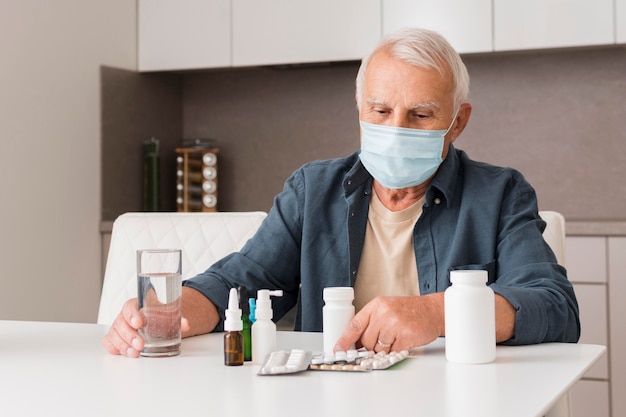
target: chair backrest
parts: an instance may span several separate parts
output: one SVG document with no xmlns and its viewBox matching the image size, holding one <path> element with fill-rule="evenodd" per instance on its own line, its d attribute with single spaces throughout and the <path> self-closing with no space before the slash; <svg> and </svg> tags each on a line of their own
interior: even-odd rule
<svg viewBox="0 0 626 417">
<path fill-rule="evenodd" d="M 564 265 L 565 263 L 565 220 L 562 214 L 554 211 L 540 211 L 539 214 L 542 219 L 546 222 L 546 227 L 543 233 L 544 240 L 545 240 L 554 252 L 559 264 Z"/>
<path fill-rule="evenodd" d="M 97 322 L 101 324 L 111 324 L 120 311 L 123 304 L 129 299 L 137 296 L 136 257 L 136 250 L 158 248 L 182 248 L 182 273 L 183 279 L 192 277 L 205 270 L 216 261 L 233 252 L 239 250 L 256 231 L 266 216 L 265 212 L 227 212 L 205 213 L 176 213 L 127 213 L 120 216 L 114 221 L 106 266 Z"/>
</svg>

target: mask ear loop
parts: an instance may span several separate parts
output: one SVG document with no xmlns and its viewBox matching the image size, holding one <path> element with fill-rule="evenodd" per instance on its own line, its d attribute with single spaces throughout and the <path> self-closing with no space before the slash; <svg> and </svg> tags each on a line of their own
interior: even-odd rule
<svg viewBox="0 0 626 417">
<path fill-rule="evenodd" d="M 444 135 L 445 136 L 449 131 L 452 127 L 454 123 L 455 122 L 457 117 L 460 110 L 460 107 L 458 107 L 456 111 L 448 128 L 445 130 Z"/>
</svg>

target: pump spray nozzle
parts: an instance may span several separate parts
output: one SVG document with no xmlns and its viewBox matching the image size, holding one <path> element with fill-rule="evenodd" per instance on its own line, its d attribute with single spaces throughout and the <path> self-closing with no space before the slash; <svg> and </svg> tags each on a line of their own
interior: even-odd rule
<svg viewBox="0 0 626 417">
<path fill-rule="evenodd" d="M 255 312 L 255 319 L 258 320 L 268 319 L 271 320 L 273 316 L 273 313 L 270 296 L 280 297 L 284 294 L 282 290 L 275 290 L 271 291 L 266 289 L 262 289 L 257 291 L 257 296 Z"/>
</svg>

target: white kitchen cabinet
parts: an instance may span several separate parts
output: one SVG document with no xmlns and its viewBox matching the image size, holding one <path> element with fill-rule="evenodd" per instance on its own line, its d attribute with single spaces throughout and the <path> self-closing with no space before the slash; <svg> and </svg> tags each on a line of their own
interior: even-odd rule
<svg viewBox="0 0 626 417">
<path fill-rule="evenodd" d="M 609 383 L 605 381 L 601 381 L 579 380 L 570 391 L 570 398 L 573 417 L 610 417 Z"/>
<path fill-rule="evenodd" d="M 626 237 L 608 237 L 608 244 L 609 280 L 610 288 L 609 295 L 610 317 L 610 328 L 611 342 L 610 346 L 611 374 L 611 384 L 612 416 L 617 417 L 626 416 L 626 375 L 626 334 L 626 327 L 623 322 L 626 315 Z"/>
<path fill-rule="evenodd" d="M 616 42 L 619 44 L 626 44 L 626 0 L 615 0 L 615 10 L 616 16 L 615 20 L 616 24 Z"/>
<path fill-rule="evenodd" d="M 574 284 L 574 288 L 579 305 L 579 312 L 581 324 L 581 334 L 580 343 L 593 344 L 597 344 L 609 346 L 608 337 L 608 306 L 606 293 L 607 289 L 606 285 L 586 284 Z M 585 378 L 609 380 L 609 360 L 608 355 L 603 355 L 592 367 L 585 375 Z"/>
<path fill-rule="evenodd" d="M 565 263 L 568 273 L 568 278 L 573 284 L 579 306 L 581 326 L 581 334 L 580 343 L 600 344 L 609 347 L 608 294 L 607 239 L 603 236 L 568 236 L 566 240 Z M 587 372 L 582 380 L 576 383 L 570 392 L 573 417 L 579 417 L 591 415 L 599 417 L 609 417 L 610 366 L 609 354 L 605 354 Z"/>
<path fill-rule="evenodd" d="M 380 16 L 380 0 L 315 0 L 232 0 L 232 36 L 233 66 L 244 66 L 358 60 L 368 53 L 380 38 L 381 29 Z"/>
<path fill-rule="evenodd" d="M 567 267 L 569 280 L 575 283 L 592 284 L 607 284 L 607 266 L 606 262 L 607 250 L 606 238 L 602 236 L 567 236 L 566 241 L 565 267 Z"/>
<path fill-rule="evenodd" d="M 597 236 L 584 236 L 576 237 L 568 236 L 566 240 L 565 265 L 568 272 L 568 278 L 573 284 L 579 305 L 581 325 L 581 343 L 601 344 L 605 346 L 609 346 L 608 329 L 607 270 L 607 245 L 605 237 Z M 587 373 L 584 377 L 608 380 L 609 376 L 609 364 L 608 355 L 604 355 Z"/>
<path fill-rule="evenodd" d="M 421 27 L 439 32 L 444 36 L 459 53 L 484 52 L 489 52 L 493 50 L 492 19 L 492 0 L 440 0 L 435 2 L 426 0 L 382 0 L 382 26 L 383 34 L 391 33 L 405 27 Z"/>
<path fill-rule="evenodd" d="M 615 43 L 614 34 L 614 0 L 529 0 L 521 2 L 506 0 L 494 0 L 494 46 L 496 51 L 550 48 L 610 44 Z"/>
<path fill-rule="evenodd" d="M 230 10 L 230 0 L 138 0 L 138 71 L 153 71 L 226 67 L 231 65 Z"/>
</svg>

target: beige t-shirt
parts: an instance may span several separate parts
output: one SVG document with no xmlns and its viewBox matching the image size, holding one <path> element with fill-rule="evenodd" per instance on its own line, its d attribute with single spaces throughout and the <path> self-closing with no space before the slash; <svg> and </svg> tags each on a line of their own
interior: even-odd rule
<svg viewBox="0 0 626 417">
<path fill-rule="evenodd" d="M 380 295 L 392 296 L 419 295 L 418 277 L 413 242 L 413 230 L 416 222 L 421 215 L 424 198 L 404 210 L 394 212 L 386 208 L 372 188 L 372 195 L 363 250 L 354 289 L 356 294 L 354 304 L 357 311 L 374 298 Z"/>
</svg>

